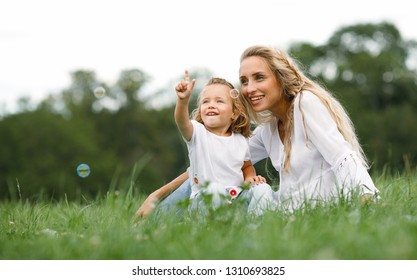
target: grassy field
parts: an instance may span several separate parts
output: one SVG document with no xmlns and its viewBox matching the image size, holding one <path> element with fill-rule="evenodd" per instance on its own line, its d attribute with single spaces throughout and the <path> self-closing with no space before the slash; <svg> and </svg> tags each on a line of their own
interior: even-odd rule
<svg viewBox="0 0 417 280">
<path fill-rule="evenodd" d="M 132 191 L 120 192 L 109 192 L 106 196 L 98 198 L 93 201 L 68 202 L 64 199 L 59 202 L 43 202 L 31 203 L 18 200 L 0 202 L 0 259 L 7 260 L 120 260 L 142 260 L 191 259 L 208 260 L 231 259 L 238 260 L 283 259 L 290 260 L 331 259 L 354 260 L 384 259 L 395 260 L 417 259 L 417 176 L 415 171 L 393 176 L 374 176 L 375 182 L 382 194 L 382 201 L 376 204 L 361 204 L 356 199 L 350 202 L 345 201 L 324 205 L 287 215 L 279 212 L 267 213 L 261 218 L 248 218 L 238 206 L 210 213 L 205 219 L 189 214 L 179 217 L 171 213 L 155 218 L 142 219 L 137 225 L 132 222 L 132 218 L 144 197 L 133 194 Z"/>
</svg>

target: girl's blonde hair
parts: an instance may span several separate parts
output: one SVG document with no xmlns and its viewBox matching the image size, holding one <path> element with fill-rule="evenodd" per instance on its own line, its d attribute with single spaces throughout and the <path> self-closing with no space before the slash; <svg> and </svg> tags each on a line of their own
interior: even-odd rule
<svg viewBox="0 0 417 280">
<path fill-rule="evenodd" d="M 248 109 L 249 105 L 246 99 L 239 93 L 237 98 L 229 97 L 232 99 L 233 109 L 234 114 L 236 117 L 229 128 L 230 132 L 242 134 L 243 136 L 247 137 L 251 136 L 251 130 L 250 117 Z M 205 87 L 218 84 L 228 86 L 231 90 L 236 89 L 231 83 L 224 79 L 220 78 L 211 78 L 208 82 Z M 192 114 L 192 118 L 200 123 L 204 124 L 201 115 L 201 94 L 200 94 L 197 101 L 197 108 L 193 110 Z"/>
<path fill-rule="evenodd" d="M 316 95 L 324 104 L 329 111 L 333 119 L 336 123 L 338 129 L 346 141 L 350 143 L 353 149 L 366 168 L 369 168 L 365 153 L 359 143 L 353 124 L 345 110 L 338 100 L 328 91 L 315 82 L 306 77 L 299 69 L 295 61 L 289 57 L 289 55 L 283 51 L 267 46 L 253 46 L 246 49 L 241 56 L 240 62 L 249 57 L 255 56 L 263 58 L 272 72 L 274 73 L 277 80 L 281 85 L 284 96 L 291 102 L 291 106 L 287 113 L 288 120 L 284 128 L 285 132 L 284 145 L 285 158 L 284 165 L 284 170 L 289 172 L 291 149 L 291 140 L 293 128 L 293 113 L 295 97 L 300 94 L 300 103 L 302 96 L 302 91 L 309 91 Z M 274 118 L 270 112 L 255 112 L 250 107 L 250 114 L 252 119 L 258 123 L 264 123 L 269 121 Z M 300 106 L 304 128 L 306 132 L 306 145 L 308 142 L 308 135 L 305 124 L 304 114 Z"/>
</svg>

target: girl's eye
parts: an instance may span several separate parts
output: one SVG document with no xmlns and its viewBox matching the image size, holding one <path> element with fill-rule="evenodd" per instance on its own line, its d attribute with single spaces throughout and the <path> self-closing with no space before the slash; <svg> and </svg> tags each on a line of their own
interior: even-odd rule
<svg viewBox="0 0 417 280">
<path fill-rule="evenodd" d="M 259 80 L 263 80 L 264 79 L 263 75 L 258 75 L 254 78 L 259 81 Z"/>
<path fill-rule="evenodd" d="M 242 85 L 245 85 L 249 82 L 245 79 L 241 79 L 240 82 Z"/>
</svg>

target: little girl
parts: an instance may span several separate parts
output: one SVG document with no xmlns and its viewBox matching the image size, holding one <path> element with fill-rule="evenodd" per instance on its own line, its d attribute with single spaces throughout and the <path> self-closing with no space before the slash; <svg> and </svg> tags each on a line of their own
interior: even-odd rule
<svg viewBox="0 0 417 280">
<path fill-rule="evenodd" d="M 195 78 L 191 82 L 187 69 L 185 75 L 185 80 L 179 82 L 175 88 L 178 97 L 175 110 L 175 121 L 187 145 L 189 155 L 190 165 L 188 170 L 191 187 L 191 193 L 192 207 L 200 207 L 202 202 L 201 195 L 205 193 L 212 195 L 212 205 L 214 209 L 227 201 L 221 197 L 228 197 L 232 200 L 241 192 L 243 184 L 257 184 L 266 182 L 265 178 L 256 175 L 255 170 L 250 159 L 248 139 L 251 133 L 249 115 L 244 100 L 232 84 L 221 78 L 214 78 L 210 79 L 200 94 L 198 100 L 198 106 L 193 112 L 191 121 L 188 110 L 190 97 L 195 83 Z"/>
</svg>

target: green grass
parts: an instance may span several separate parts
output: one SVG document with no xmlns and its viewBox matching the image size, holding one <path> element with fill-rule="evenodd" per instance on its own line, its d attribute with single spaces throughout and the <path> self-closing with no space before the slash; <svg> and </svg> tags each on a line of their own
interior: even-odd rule
<svg viewBox="0 0 417 280">
<path fill-rule="evenodd" d="M 295 259 L 299 260 L 322 259 L 341 259 L 348 260 L 387 259 L 394 260 L 417 259 L 417 173 L 409 173 L 393 176 L 382 175 L 374 179 L 382 195 L 382 201 L 376 204 L 362 204 L 355 200 L 348 202 L 344 201 L 310 208 L 288 215 L 278 212 L 268 212 L 263 217 L 254 219 L 246 216 L 239 206 L 211 212 L 204 220 L 196 215 L 186 215 L 179 217 L 171 213 L 157 217 L 144 219 L 135 225 L 131 219 L 144 197 L 135 195 L 130 192 L 110 192 L 104 197 L 91 201 L 72 203 L 67 201 L 30 203 L 18 200 L 0 202 L 0 259 L 6 260 L 27 259 L 99 260 L 196 259 L 202 260 L 235 259 L 239 260 L 252 259 Z"/>
</svg>

